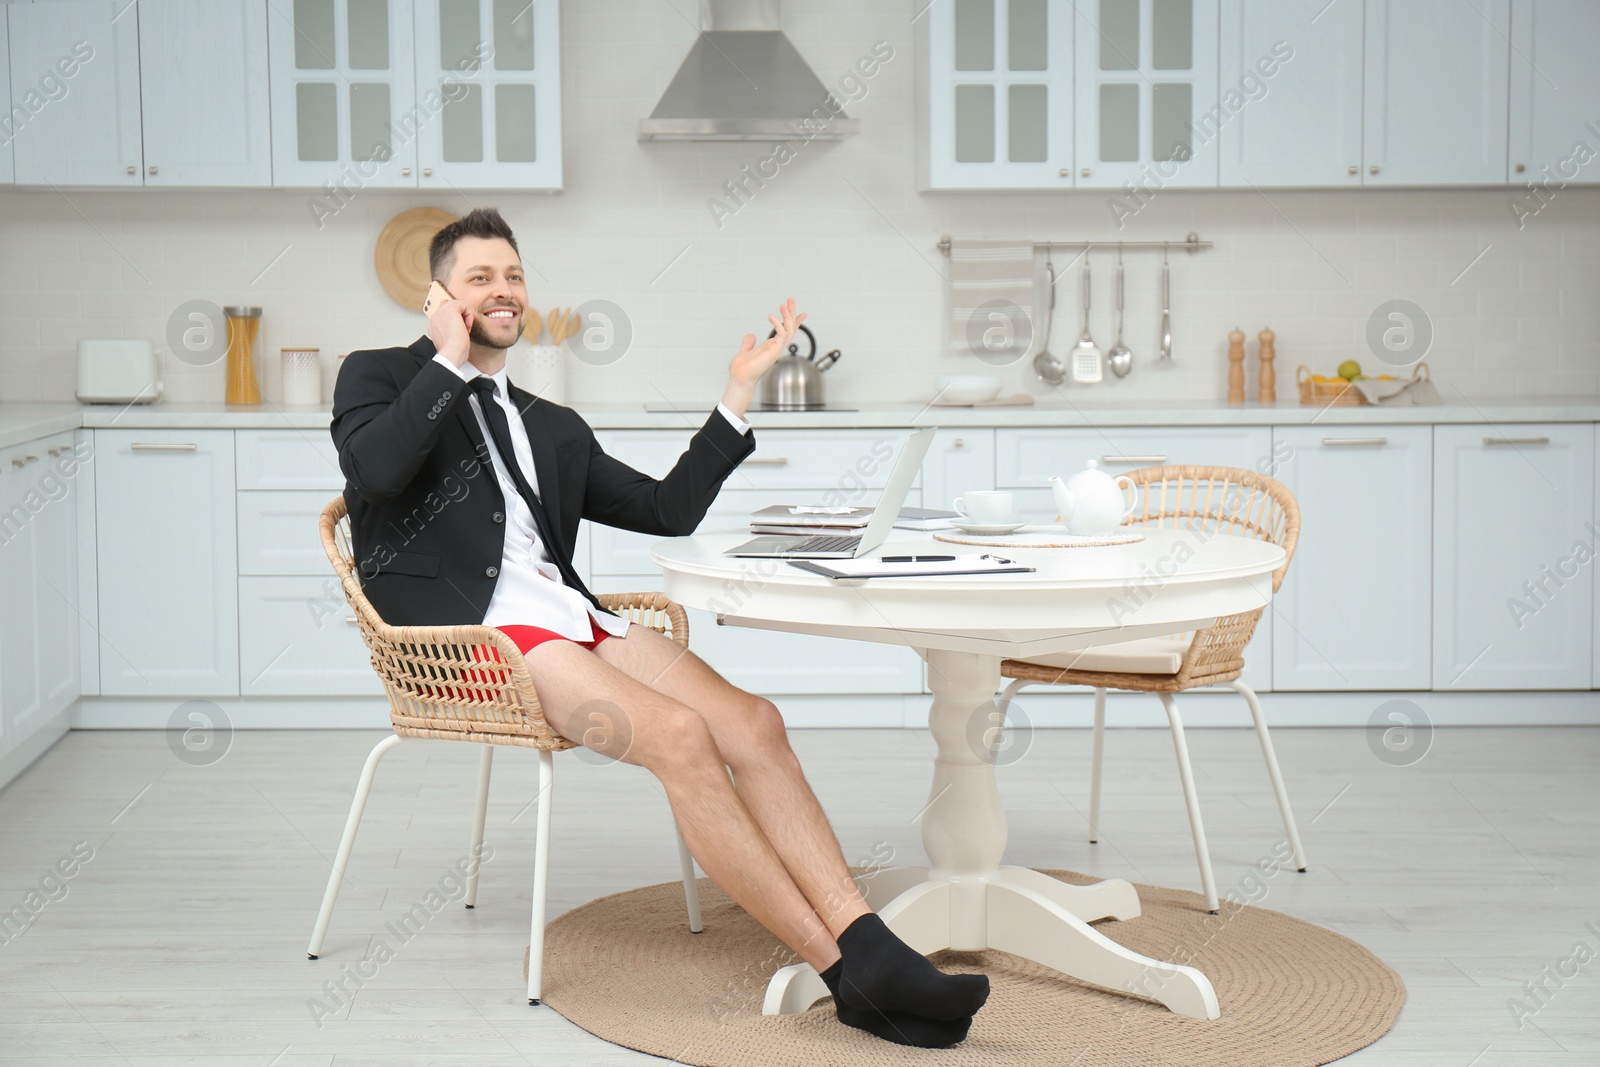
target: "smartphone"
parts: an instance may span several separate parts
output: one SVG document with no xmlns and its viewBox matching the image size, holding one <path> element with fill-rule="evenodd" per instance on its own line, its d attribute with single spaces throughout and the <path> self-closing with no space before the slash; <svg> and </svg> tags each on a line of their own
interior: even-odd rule
<svg viewBox="0 0 1600 1067">
<path fill-rule="evenodd" d="M 439 281 L 435 280 L 431 283 L 422 307 L 423 313 L 430 316 L 441 304 L 454 298 Z"/>
</svg>

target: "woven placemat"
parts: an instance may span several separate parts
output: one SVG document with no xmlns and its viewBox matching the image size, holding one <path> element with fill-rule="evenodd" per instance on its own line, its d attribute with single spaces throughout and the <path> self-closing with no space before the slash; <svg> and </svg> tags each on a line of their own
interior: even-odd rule
<svg viewBox="0 0 1600 1067">
<path fill-rule="evenodd" d="M 687 928 L 681 882 L 665 883 L 602 898 L 564 914 L 548 926 L 543 1001 L 575 1024 L 611 1043 L 700 1067 L 878 1067 L 885 1065 L 946 1064 L 964 1067 L 1157 1067 L 1311 1067 L 1336 1060 L 1372 1043 L 1392 1026 L 1406 998 L 1401 978 L 1367 950 L 1337 933 L 1271 910 L 1223 902 L 1219 916 L 1207 915 L 1202 897 L 1190 891 L 1139 885 L 1143 914 L 1132 920 L 1096 924 L 1103 934 L 1147 956 L 1198 966 L 1213 983 L 1223 1016 L 1211 1022 L 1178 1016 L 1150 1000 L 1104 991 L 1003 951 L 941 952 L 930 957 L 945 970 L 989 974 L 993 991 L 964 1042 L 947 1050 L 919 1050 L 889 1043 L 838 1023 L 829 998 L 799 1016 L 761 1016 L 764 989 L 774 969 L 799 960 L 707 879 L 699 880 L 705 931 L 695 936 Z M 1043 872 L 1078 885 L 1097 880 L 1068 871 Z"/>
</svg>

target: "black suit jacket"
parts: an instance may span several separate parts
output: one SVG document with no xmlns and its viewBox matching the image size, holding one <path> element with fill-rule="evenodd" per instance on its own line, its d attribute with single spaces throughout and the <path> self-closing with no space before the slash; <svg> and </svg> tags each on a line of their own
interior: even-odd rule
<svg viewBox="0 0 1600 1067">
<path fill-rule="evenodd" d="M 331 432 L 344 476 L 356 563 L 367 596 L 380 615 L 392 625 L 474 624 L 483 622 L 497 581 L 509 511 L 467 396 L 470 388 L 455 373 L 433 361 L 435 345 L 425 336 L 408 347 L 352 352 L 346 357 L 336 382 Z M 692 534 L 732 470 L 755 448 L 753 430 L 742 434 L 714 410 L 665 479 L 653 479 L 603 452 L 586 422 L 571 409 L 535 396 L 512 384 L 508 393 L 528 432 L 540 497 L 554 536 L 548 548 L 566 583 L 600 606 L 571 566 L 580 519 L 662 537 Z"/>
</svg>

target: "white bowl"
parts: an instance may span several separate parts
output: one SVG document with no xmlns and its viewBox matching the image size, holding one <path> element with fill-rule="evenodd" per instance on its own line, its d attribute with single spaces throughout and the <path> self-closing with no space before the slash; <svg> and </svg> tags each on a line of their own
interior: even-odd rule
<svg viewBox="0 0 1600 1067">
<path fill-rule="evenodd" d="M 985 375 L 944 375 L 937 378 L 935 403 L 962 404 L 992 399 L 998 396 L 1002 385 L 1001 378 Z"/>
</svg>

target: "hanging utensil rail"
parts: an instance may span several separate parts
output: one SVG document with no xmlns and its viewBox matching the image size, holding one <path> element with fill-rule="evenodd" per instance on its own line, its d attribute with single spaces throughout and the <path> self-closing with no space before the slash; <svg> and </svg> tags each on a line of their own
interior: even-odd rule
<svg viewBox="0 0 1600 1067">
<path fill-rule="evenodd" d="M 1047 249 L 1104 249 L 1133 250 L 1140 249 L 1183 250 L 1192 254 L 1198 251 L 1213 248 L 1213 242 L 1201 240 L 1195 232 L 1189 232 L 1182 241 L 1031 241 L 1035 248 L 1043 247 Z M 937 244 L 938 250 L 947 257 L 950 253 L 951 241 L 950 235 L 943 235 Z"/>
</svg>

